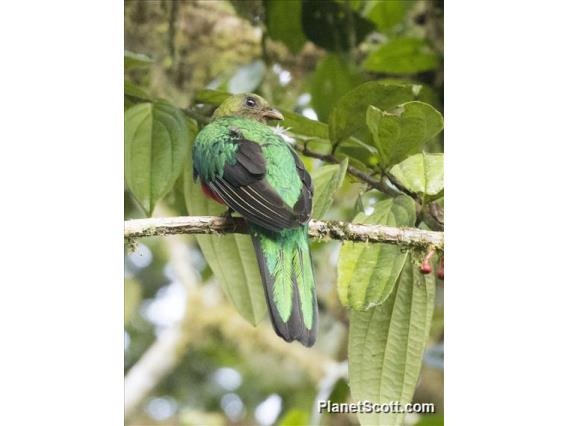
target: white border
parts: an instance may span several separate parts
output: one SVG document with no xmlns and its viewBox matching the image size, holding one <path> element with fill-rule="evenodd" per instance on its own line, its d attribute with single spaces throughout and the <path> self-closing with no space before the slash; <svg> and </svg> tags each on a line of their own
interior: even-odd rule
<svg viewBox="0 0 568 426">
<path fill-rule="evenodd" d="M 91 425 L 122 425 L 123 401 L 123 290 L 122 187 L 123 177 L 123 4 L 116 1 L 10 1 L 0 5 L 0 38 L 2 46 L 0 72 L 1 143 L 0 148 L 1 225 L 0 319 L 2 343 L 0 354 L 0 423 L 8 425 L 24 424 Z"/>
<path fill-rule="evenodd" d="M 445 2 L 445 139 L 446 165 L 445 212 L 446 224 L 445 295 L 445 417 L 447 425 L 538 425 L 566 423 L 565 405 L 568 350 L 566 334 L 568 294 L 566 267 L 568 233 L 566 226 L 568 118 L 567 7 L 563 2 Z"/>
</svg>

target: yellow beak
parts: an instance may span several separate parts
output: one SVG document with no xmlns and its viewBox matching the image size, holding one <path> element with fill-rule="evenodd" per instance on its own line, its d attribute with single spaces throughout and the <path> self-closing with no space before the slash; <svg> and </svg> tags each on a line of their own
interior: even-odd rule
<svg viewBox="0 0 568 426">
<path fill-rule="evenodd" d="M 273 108 L 272 108 L 265 110 L 262 114 L 263 118 L 267 119 L 278 120 L 284 120 L 284 117 L 281 112 Z"/>
</svg>

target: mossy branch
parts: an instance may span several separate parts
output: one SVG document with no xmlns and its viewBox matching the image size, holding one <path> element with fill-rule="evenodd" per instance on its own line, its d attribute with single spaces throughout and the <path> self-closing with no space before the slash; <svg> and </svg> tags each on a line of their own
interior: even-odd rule
<svg viewBox="0 0 568 426">
<path fill-rule="evenodd" d="M 335 240 L 359 242 L 392 244 L 407 248 L 415 248 L 419 249 L 432 248 L 442 251 L 444 243 L 444 236 L 443 232 L 428 231 L 415 228 L 402 228 L 392 227 L 376 224 L 359 224 L 337 221 L 322 221 L 312 220 L 309 225 L 309 234 L 311 238 L 322 240 Z M 248 234 L 248 226 L 243 218 L 236 217 L 232 218 L 208 216 L 183 216 L 181 217 L 171 217 L 125 220 L 124 238 L 128 240 L 143 237 L 182 234 L 226 234 L 233 233 Z"/>
</svg>

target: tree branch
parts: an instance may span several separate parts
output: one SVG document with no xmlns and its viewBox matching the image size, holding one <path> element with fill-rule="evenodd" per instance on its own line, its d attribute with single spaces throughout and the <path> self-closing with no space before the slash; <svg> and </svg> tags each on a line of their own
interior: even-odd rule
<svg viewBox="0 0 568 426">
<path fill-rule="evenodd" d="M 323 240 L 329 239 L 345 241 L 392 244 L 410 248 L 434 248 L 441 251 L 444 246 L 444 238 L 443 233 L 423 230 L 415 228 L 398 228 L 375 224 L 358 224 L 336 221 L 320 221 L 312 220 L 309 225 L 309 235 L 313 238 Z M 231 218 L 207 216 L 186 216 L 182 217 L 172 217 L 126 220 L 125 224 L 124 237 L 128 239 L 151 236 L 159 236 L 181 234 L 225 234 L 229 233 L 248 234 L 248 226 L 243 218 Z"/>
<path fill-rule="evenodd" d="M 418 194 L 410 190 L 403 185 L 394 175 L 389 172 L 383 169 L 382 173 L 388 178 L 389 182 L 401 192 L 409 196 L 414 199 L 419 201 L 419 197 Z"/>
<path fill-rule="evenodd" d="M 392 196 L 399 195 L 399 192 L 382 181 L 372 177 L 360 170 L 348 164 L 347 172 L 353 176 L 368 184 L 372 187 Z M 334 156 L 330 154 L 322 154 L 309 150 L 306 146 L 293 145 L 295 150 L 308 157 L 319 159 L 327 163 L 338 164 L 340 161 Z"/>
</svg>

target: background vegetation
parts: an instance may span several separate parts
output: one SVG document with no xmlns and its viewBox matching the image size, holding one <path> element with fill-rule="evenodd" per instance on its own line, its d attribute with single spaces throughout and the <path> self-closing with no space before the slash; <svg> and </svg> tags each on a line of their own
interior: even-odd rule
<svg viewBox="0 0 568 426">
<path fill-rule="evenodd" d="M 130 219 L 148 216 L 217 215 L 224 209 L 205 200 L 191 180 L 190 144 L 215 106 L 229 93 L 255 91 L 285 112 L 285 123 L 316 183 L 315 218 L 443 230 L 443 12 L 441 2 L 413 1 L 140 1 L 125 2 L 125 135 L 126 165 L 125 218 Z M 443 424 L 443 289 L 439 274 L 439 252 L 428 262 L 435 271 L 427 275 L 419 272 L 429 248 L 410 250 L 390 245 L 312 241 L 321 321 L 317 344 L 310 349 L 278 340 L 270 326 L 250 242 L 245 235 L 207 236 L 140 239 L 127 247 L 125 254 L 125 348 L 127 423 L 132 425 L 367 424 Z M 378 416 L 314 413 L 314 401 L 327 398 L 339 402 L 365 400 L 435 402 L 436 415 Z"/>
</svg>

